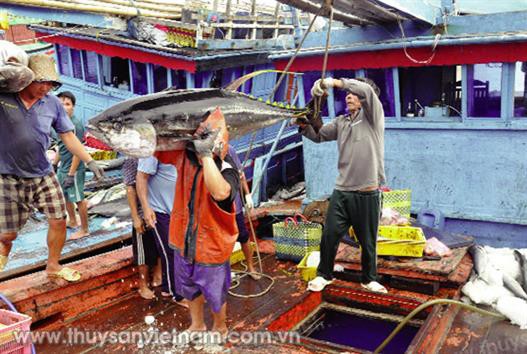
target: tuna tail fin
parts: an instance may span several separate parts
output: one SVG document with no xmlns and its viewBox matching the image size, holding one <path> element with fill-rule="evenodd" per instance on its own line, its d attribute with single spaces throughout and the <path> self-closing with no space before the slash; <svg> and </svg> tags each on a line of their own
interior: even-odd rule
<svg viewBox="0 0 527 354">
<path fill-rule="evenodd" d="M 226 86 L 225 89 L 235 91 L 241 86 L 248 80 L 261 74 L 273 72 L 291 74 L 298 74 L 300 73 L 290 72 L 286 72 L 278 70 L 270 69 L 268 70 L 261 70 L 250 73 L 243 76 L 233 81 Z"/>
<path fill-rule="evenodd" d="M 317 133 L 323 125 L 322 116 L 321 118 L 321 113 L 325 105 L 327 96 L 323 95 L 319 100 L 315 97 L 311 98 L 311 99 L 306 105 L 306 109 L 302 114 L 302 118 L 306 120 L 308 124 L 312 126 L 315 132 Z"/>
</svg>

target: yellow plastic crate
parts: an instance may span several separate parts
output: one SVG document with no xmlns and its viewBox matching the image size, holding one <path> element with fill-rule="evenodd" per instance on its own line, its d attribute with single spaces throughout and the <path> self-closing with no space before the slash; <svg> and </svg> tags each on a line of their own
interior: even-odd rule
<svg viewBox="0 0 527 354">
<path fill-rule="evenodd" d="M 426 239 L 421 228 L 408 226 L 379 226 L 377 244 L 377 254 L 384 256 L 422 257 L 426 243 Z M 357 241 L 353 228 L 350 227 L 349 232 L 350 236 L 356 239 Z"/>
<path fill-rule="evenodd" d="M 411 189 L 406 189 L 404 190 L 394 190 L 387 192 L 383 192 L 383 208 L 390 208 L 396 210 L 402 216 L 409 218 L 411 209 Z"/>
<path fill-rule="evenodd" d="M 117 158 L 117 152 L 113 151 L 97 150 L 96 151 L 92 151 L 89 153 L 95 161 L 96 160 L 109 160 Z"/>
<path fill-rule="evenodd" d="M 305 255 L 297 266 L 298 267 L 296 268 L 300 270 L 302 279 L 307 282 L 315 278 L 316 277 L 317 267 L 309 267 L 305 264 L 307 264 L 307 260 L 311 252 L 310 252 Z"/>
<path fill-rule="evenodd" d="M 422 257 L 426 243 L 426 239 L 421 228 L 408 226 L 380 226 L 378 231 L 377 250 L 378 255 L 404 256 L 409 257 Z"/>
<path fill-rule="evenodd" d="M 230 264 L 233 265 L 242 261 L 245 260 L 245 257 L 243 253 L 243 250 L 240 248 L 232 253 L 230 257 Z M 255 247 L 254 242 L 251 242 L 251 247 L 253 250 L 254 252 Z"/>
</svg>

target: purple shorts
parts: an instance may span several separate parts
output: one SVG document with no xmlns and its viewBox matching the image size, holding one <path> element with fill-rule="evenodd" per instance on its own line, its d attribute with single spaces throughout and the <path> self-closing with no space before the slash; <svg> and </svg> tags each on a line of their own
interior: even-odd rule
<svg viewBox="0 0 527 354">
<path fill-rule="evenodd" d="M 225 264 L 216 266 L 208 266 L 196 264 L 188 261 L 175 250 L 174 253 L 175 285 L 175 289 L 178 294 L 189 300 L 193 300 L 202 294 L 207 302 L 210 306 L 213 312 L 218 313 L 226 300 L 231 283 L 231 278 L 230 263 L 228 260 Z"/>
</svg>

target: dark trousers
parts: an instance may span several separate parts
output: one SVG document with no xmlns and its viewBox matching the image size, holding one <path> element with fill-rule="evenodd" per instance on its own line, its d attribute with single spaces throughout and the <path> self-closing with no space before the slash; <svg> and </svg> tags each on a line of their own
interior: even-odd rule
<svg viewBox="0 0 527 354">
<path fill-rule="evenodd" d="M 170 215 L 165 213 L 155 212 L 156 216 L 156 226 L 155 230 L 152 230 L 155 237 L 157 249 L 161 259 L 162 269 L 162 287 L 163 291 L 171 294 L 178 301 L 184 299 L 175 292 L 174 261 L 174 250 L 169 245 L 169 235 Z"/>
<path fill-rule="evenodd" d="M 132 227 L 132 246 L 134 261 L 135 265 L 146 265 L 153 268 L 157 263 L 158 253 L 155 239 L 156 237 L 153 230 L 147 230 L 142 234 L 137 234 L 135 229 L 136 228 Z"/>
<path fill-rule="evenodd" d="M 334 190 L 330 200 L 321 241 L 321 259 L 316 273 L 328 280 L 332 279 L 333 269 L 336 255 L 339 243 L 342 237 L 349 232 L 350 225 L 352 226 L 362 249 L 361 256 L 362 278 L 362 282 L 365 283 L 376 280 L 377 273 L 376 254 L 376 244 L 378 227 L 380 219 L 381 203 L 381 194 L 378 190 L 367 192 L 347 192 Z"/>
</svg>

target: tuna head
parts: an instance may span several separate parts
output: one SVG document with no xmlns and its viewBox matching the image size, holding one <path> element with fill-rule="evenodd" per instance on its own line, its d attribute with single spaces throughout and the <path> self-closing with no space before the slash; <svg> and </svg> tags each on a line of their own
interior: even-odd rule
<svg viewBox="0 0 527 354">
<path fill-rule="evenodd" d="M 89 120 L 87 127 L 90 133 L 113 149 L 126 155 L 139 158 L 151 156 L 155 152 L 157 143 L 156 138 L 156 132 L 152 124 L 138 114 L 129 114 L 121 113 L 113 115 L 111 110 L 107 110 L 97 116 Z"/>
</svg>

